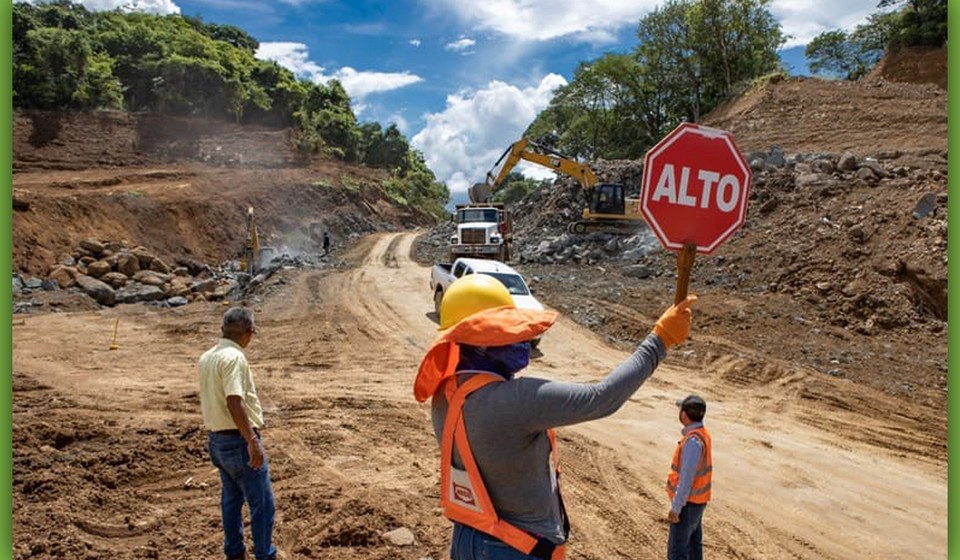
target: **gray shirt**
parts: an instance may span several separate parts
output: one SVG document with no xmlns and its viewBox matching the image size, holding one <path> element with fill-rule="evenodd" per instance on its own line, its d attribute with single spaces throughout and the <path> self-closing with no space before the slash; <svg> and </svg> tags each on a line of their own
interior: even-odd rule
<svg viewBox="0 0 960 560">
<path fill-rule="evenodd" d="M 545 429 L 575 424 L 607 416 L 618 410 L 652 373 L 667 352 L 660 339 L 651 333 L 626 360 L 598 382 L 577 384 L 522 377 L 500 383 L 493 383 L 475 391 L 464 403 L 463 414 L 469 442 L 488 492 L 499 516 L 513 525 L 558 544 L 564 543 L 563 522 L 555 475 L 549 461 L 550 445 Z M 442 390 L 432 399 L 432 420 L 437 441 L 441 439 L 448 404 Z M 462 383 L 477 372 L 458 372 L 458 383 Z M 463 468 L 456 452 L 453 466 Z"/>
<path fill-rule="evenodd" d="M 681 461 L 678 484 L 671 506 L 671 511 L 679 514 L 689 498 L 700 457 L 703 447 L 700 439 L 696 437 L 691 437 L 684 443 L 681 454 Z M 686 436 L 689 432 L 703 427 L 703 422 L 693 422 L 682 429 L 682 435 Z"/>
</svg>

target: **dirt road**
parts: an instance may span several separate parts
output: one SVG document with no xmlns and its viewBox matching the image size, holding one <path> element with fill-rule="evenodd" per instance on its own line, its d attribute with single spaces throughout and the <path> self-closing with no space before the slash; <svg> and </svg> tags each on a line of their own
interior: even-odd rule
<svg viewBox="0 0 960 560">
<path fill-rule="evenodd" d="M 700 391 L 710 404 L 707 420 L 715 439 L 715 497 L 705 516 L 706 555 L 722 559 L 946 558 L 947 541 L 947 469 L 941 443 L 902 431 L 896 419 L 876 420 L 802 399 L 802 372 L 760 387 L 744 387 L 717 370 L 696 371 L 672 366 L 670 358 L 615 416 L 560 432 L 565 492 L 573 523 L 571 559 L 660 558 L 666 546 L 666 499 L 662 484 L 679 429 L 673 399 L 690 391 Z M 438 509 L 436 444 L 429 427 L 429 408 L 414 401 L 411 388 L 417 365 L 436 332 L 426 269 L 408 259 L 415 233 L 370 235 L 345 257 L 350 266 L 338 272 L 285 269 L 271 278 L 261 300 L 249 302 L 257 311 L 259 333 L 248 351 L 269 425 L 264 434 L 279 506 L 276 539 L 286 558 L 444 559 L 448 526 Z M 215 341 L 222 304 L 200 303 L 169 310 L 130 305 L 95 312 L 48 314 L 14 319 L 14 558 L 217 558 L 220 544 L 217 475 L 206 456 L 195 377 L 195 358 Z M 563 316 L 547 336 L 526 375 L 577 381 L 597 380 L 626 356 Z M 386 543 L 380 535 L 402 526 L 414 532 L 417 544 L 401 547 Z M 838 394 L 839 402 L 870 403 L 863 389 L 851 386 L 856 398 Z M 115 323 L 119 350 L 108 350 Z M 729 356 L 712 362 L 720 369 Z"/>
</svg>

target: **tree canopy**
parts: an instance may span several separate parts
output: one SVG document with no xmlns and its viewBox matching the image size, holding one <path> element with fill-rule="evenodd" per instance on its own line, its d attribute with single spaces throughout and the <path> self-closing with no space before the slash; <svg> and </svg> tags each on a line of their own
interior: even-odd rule
<svg viewBox="0 0 960 560">
<path fill-rule="evenodd" d="M 636 33 L 640 43 L 629 53 L 608 53 L 595 60 L 581 63 L 570 83 L 559 88 L 550 104 L 528 128 L 526 135 L 573 157 L 589 159 L 637 158 L 680 122 L 697 120 L 758 77 L 780 70 L 778 50 L 786 41 L 779 24 L 767 9 L 772 0 L 669 0 L 641 20 Z"/>
<path fill-rule="evenodd" d="M 94 110 L 109 109 L 180 114 L 229 119 L 239 123 L 294 127 L 300 132 L 299 148 L 305 152 L 321 153 L 391 171 L 390 194 L 441 215 L 450 194 L 394 125 L 383 131 L 378 123 L 359 124 L 352 109 L 350 97 L 336 79 L 320 84 L 299 78 L 274 62 L 257 59 L 254 55 L 260 43 L 245 31 L 233 26 L 202 22 L 201 18 L 120 11 L 91 11 L 68 0 L 56 0 L 45 4 L 14 3 L 12 17 L 13 53 L 13 107 L 19 109 L 54 110 Z"/>
<path fill-rule="evenodd" d="M 854 80 L 866 75 L 887 51 L 901 47 L 920 46 L 943 46 L 947 39 L 947 0 L 881 0 L 877 8 L 885 8 L 902 5 L 901 9 L 888 12 L 880 11 L 870 15 L 866 23 L 859 25 L 850 33 L 840 29 L 826 31 L 814 38 L 806 47 L 805 54 L 809 61 L 812 73 Z"/>
</svg>

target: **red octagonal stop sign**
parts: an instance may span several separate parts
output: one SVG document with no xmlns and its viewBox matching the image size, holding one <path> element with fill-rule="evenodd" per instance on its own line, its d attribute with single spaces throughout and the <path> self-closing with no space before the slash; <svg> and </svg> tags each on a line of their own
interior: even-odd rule
<svg viewBox="0 0 960 560">
<path fill-rule="evenodd" d="M 725 131 L 683 122 L 647 153 L 644 162 L 641 198 L 641 212 L 665 249 L 680 249 L 687 243 L 695 243 L 698 253 L 709 254 L 741 227 L 745 218 L 752 172 L 730 134 Z"/>
</svg>

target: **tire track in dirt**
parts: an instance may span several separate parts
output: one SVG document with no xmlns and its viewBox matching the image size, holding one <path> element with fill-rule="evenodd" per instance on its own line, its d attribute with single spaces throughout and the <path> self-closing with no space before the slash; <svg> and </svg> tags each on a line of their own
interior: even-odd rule
<svg viewBox="0 0 960 560">
<path fill-rule="evenodd" d="M 715 496 L 704 519 L 708 555 L 722 559 L 795 558 L 799 560 L 944 557 L 946 549 L 946 462 L 915 449 L 933 443 L 923 431 L 903 437 L 911 450 L 889 449 L 890 425 L 859 413 L 873 401 L 838 384 L 837 396 L 849 409 L 796 397 L 809 380 L 796 374 L 749 386 L 711 369 L 725 367 L 721 356 L 683 368 L 680 349 L 613 417 L 560 430 L 564 489 L 574 528 L 569 558 L 592 559 L 662 557 L 666 541 L 664 477 L 679 431 L 673 400 L 681 393 L 698 390 L 711 402 L 709 421 L 715 440 Z M 446 557 L 450 524 L 438 512 L 437 446 L 430 427 L 429 408 L 412 400 L 411 386 L 416 367 L 436 333 L 427 269 L 412 263 L 407 256 L 415 233 L 371 235 L 342 257 L 348 265 L 336 270 L 280 270 L 264 300 L 254 302 L 259 331 L 248 351 L 268 423 L 264 436 L 278 501 L 276 540 L 289 558 L 414 560 Z M 219 480 L 206 455 L 196 392 L 195 361 L 214 339 L 224 306 L 205 302 L 168 311 L 129 305 L 105 311 L 31 316 L 14 329 L 14 450 L 15 558 L 113 557 L 118 559 L 215 557 L 219 552 Z M 598 380 L 627 355 L 563 316 L 545 337 L 527 375 L 574 381 Z M 379 535 L 400 526 L 410 528 L 418 543 L 402 549 L 385 544 Z M 125 514 L 136 525 L 158 519 L 157 529 L 133 536 L 111 534 L 126 525 Z M 119 352 L 104 349 L 115 319 L 121 318 Z M 76 511 L 84 511 L 88 532 L 71 522 Z M 828 384 L 810 389 L 827 394 Z M 875 439 L 859 438 L 873 429 Z"/>
</svg>

